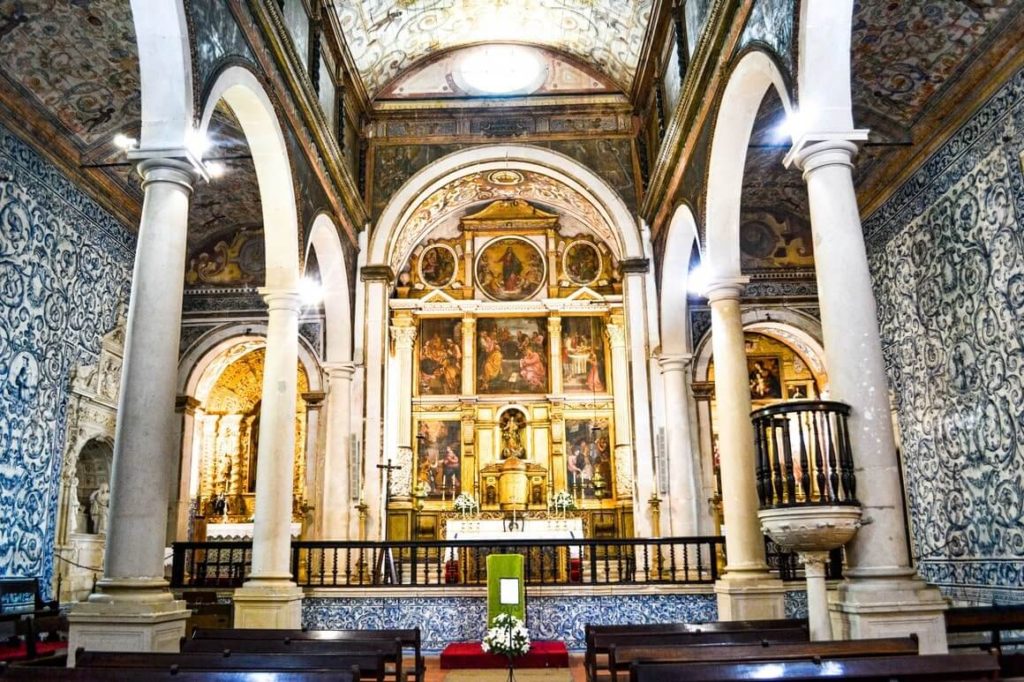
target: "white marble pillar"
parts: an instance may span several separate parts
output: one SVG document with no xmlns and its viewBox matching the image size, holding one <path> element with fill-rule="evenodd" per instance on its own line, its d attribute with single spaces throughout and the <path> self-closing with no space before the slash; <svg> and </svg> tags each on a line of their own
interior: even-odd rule
<svg viewBox="0 0 1024 682">
<path fill-rule="evenodd" d="M 609 321 L 604 328 L 609 342 L 611 360 L 614 425 L 615 475 L 616 497 L 620 500 L 630 500 L 634 498 L 634 465 L 631 438 L 629 398 L 628 359 L 624 325 L 620 321 Z"/>
<path fill-rule="evenodd" d="M 315 506 L 323 506 L 325 460 L 321 455 L 322 415 L 326 394 L 321 391 L 311 391 L 301 395 L 305 405 L 305 427 L 304 460 L 303 501 L 303 521 L 301 538 L 305 540 L 322 538 L 321 516 Z"/>
<path fill-rule="evenodd" d="M 395 345 L 395 357 L 397 365 L 397 437 L 396 460 L 392 464 L 398 468 L 391 470 L 389 495 L 393 499 L 404 499 L 409 497 L 411 493 L 413 450 L 412 399 L 415 379 L 413 364 L 414 345 L 417 332 L 414 319 L 402 316 L 391 327 L 391 335 Z"/>
<path fill-rule="evenodd" d="M 393 276 L 391 269 L 385 265 L 366 265 L 360 272 L 364 296 L 365 343 L 363 364 L 365 369 L 364 388 L 365 417 L 363 437 L 363 449 L 362 496 L 367 506 L 366 513 L 367 540 L 377 540 L 383 536 L 383 518 L 380 513 L 380 503 L 383 496 L 377 466 L 382 463 L 383 457 L 384 370 L 387 357 L 388 317 L 388 295 Z"/>
<path fill-rule="evenodd" d="M 783 589 L 781 581 L 771 578 L 767 568 L 763 536 L 757 514 L 759 506 L 755 483 L 755 451 L 745 347 L 739 300 L 746 278 L 718 279 L 709 283 L 705 292 L 711 307 L 714 372 L 727 561 L 726 574 L 716 585 L 720 620 L 735 620 L 783 618 Z"/>
<path fill-rule="evenodd" d="M 562 318 L 557 315 L 553 315 L 548 318 L 547 327 L 549 341 L 551 388 L 552 395 L 562 395 L 564 386 L 562 358 Z"/>
<path fill-rule="evenodd" d="M 623 293 L 624 307 L 627 323 L 627 350 L 629 358 L 629 381 L 631 394 L 632 424 L 632 446 L 634 457 L 634 482 L 635 498 L 634 530 L 636 537 L 654 537 L 652 523 L 655 519 L 651 509 L 658 501 L 652 501 L 656 494 L 655 469 L 651 408 L 651 397 L 648 372 L 651 358 L 647 325 L 649 298 L 647 292 L 649 273 L 649 260 L 645 258 L 621 260 L 620 267 L 624 281 Z M 659 529 L 659 535 L 665 534 Z"/>
<path fill-rule="evenodd" d="M 475 395 L 474 377 L 476 362 L 476 318 L 468 315 L 462 319 L 462 362 L 461 391 L 463 395 Z"/>
<path fill-rule="evenodd" d="M 174 600 L 164 578 L 164 554 L 170 484 L 174 464 L 180 457 L 176 441 L 175 389 L 179 343 L 189 201 L 195 177 L 192 166 L 180 161 L 164 158 L 143 160 L 138 166 L 144 194 L 126 331 L 115 440 L 104 575 L 88 602 L 77 604 L 70 614 L 70 652 L 81 646 L 98 650 L 125 649 L 144 651 L 176 650 L 188 614 L 183 602 Z"/>
<path fill-rule="evenodd" d="M 324 539 L 331 540 L 350 539 L 350 519 L 353 509 L 350 497 L 350 474 L 351 414 L 350 405 L 354 364 L 350 362 L 336 362 L 325 365 L 328 375 L 328 392 L 326 410 L 326 451 L 324 473 L 324 493 L 322 501 L 322 534 Z"/>
<path fill-rule="evenodd" d="M 699 528 L 700 485 L 698 476 L 699 468 L 699 457 L 692 447 L 691 422 L 691 401 L 686 379 L 692 356 L 688 354 L 660 356 L 658 362 L 662 374 L 666 418 L 665 443 L 667 452 L 666 463 L 668 467 L 669 492 L 668 509 L 670 532 L 672 536 L 695 536 L 701 534 Z"/>
<path fill-rule="evenodd" d="M 849 637 L 880 637 L 917 632 L 922 641 L 922 653 L 946 651 L 942 611 L 945 605 L 938 592 L 918 578 L 909 560 L 899 468 L 890 414 L 889 395 L 875 302 L 852 174 L 856 145 L 844 140 L 831 140 L 795 148 L 787 158 L 802 169 L 808 190 L 824 343 L 832 398 L 850 405 L 852 409 L 848 423 L 857 483 L 857 496 L 863 506 L 865 523 L 848 546 L 848 580 L 841 586 L 838 605 Z"/>
<path fill-rule="evenodd" d="M 267 340 L 261 405 L 251 572 L 248 581 L 234 594 L 235 628 L 300 628 L 302 592 L 291 579 L 290 562 L 290 526 L 292 519 L 293 475 L 295 455 L 298 343 L 298 317 L 302 306 L 299 291 L 263 289 L 261 293 L 268 306 Z"/>
<path fill-rule="evenodd" d="M 177 397 L 175 409 L 178 416 L 178 422 L 180 449 L 180 458 L 175 469 L 178 475 L 170 480 L 172 501 L 169 506 L 169 511 L 167 535 L 169 541 L 187 541 L 188 530 L 192 499 L 191 482 L 191 473 L 193 465 L 193 457 L 198 457 L 198 451 L 196 439 L 196 413 L 199 403 L 194 397 L 183 395 Z"/>
</svg>

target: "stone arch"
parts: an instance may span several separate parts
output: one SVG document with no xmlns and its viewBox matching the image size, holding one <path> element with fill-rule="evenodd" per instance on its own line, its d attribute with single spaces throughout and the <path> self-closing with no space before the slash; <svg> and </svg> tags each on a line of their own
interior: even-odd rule
<svg viewBox="0 0 1024 682">
<path fill-rule="evenodd" d="M 348 274 L 344 250 L 335 224 L 327 214 L 321 213 L 313 220 L 305 262 L 309 262 L 308 255 L 312 250 L 316 255 L 323 291 L 323 299 L 326 333 L 326 341 L 324 359 L 328 362 L 339 362 L 352 360 L 352 322 Z"/>
<path fill-rule="evenodd" d="M 230 107 L 240 124 L 251 152 L 261 196 L 266 252 L 266 271 L 265 284 L 268 289 L 292 290 L 297 287 L 299 279 L 299 231 L 297 205 L 290 160 L 283 130 L 278 120 L 274 106 L 264 87 L 252 72 L 233 64 L 222 71 L 211 86 L 204 108 L 199 130 L 200 138 L 204 138 L 215 107 L 222 100 Z"/>
<path fill-rule="evenodd" d="M 782 72 L 769 55 L 759 49 L 745 53 L 732 70 L 718 111 L 712 142 L 707 186 L 706 233 L 705 262 L 709 279 L 740 277 L 739 235 L 742 187 L 747 151 L 755 120 L 762 101 L 770 88 L 775 87 L 788 117 L 792 112 L 792 105 Z"/>
<path fill-rule="evenodd" d="M 141 121 L 140 148 L 144 150 L 190 150 L 194 156 L 199 156 L 195 151 L 193 81 L 190 38 L 184 3 L 180 0 L 131 0 L 133 22 L 137 40 L 141 86 Z"/>
<path fill-rule="evenodd" d="M 699 236 L 696 221 L 690 207 L 684 204 L 677 208 L 669 225 L 660 276 L 660 295 L 661 349 L 663 354 L 672 355 L 684 354 L 690 351 L 688 303 L 689 272 L 691 255 L 695 243 L 699 248 Z"/>
<path fill-rule="evenodd" d="M 854 0 L 803 0 L 800 2 L 798 85 L 800 118 L 799 125 L 800 131 L 814 134 L 850 131 L 853 127 L 851 76 L 851 47 Z M 800 144 L 798 131 L 793 142 Z"/>
<path fill-rule="evenodd" d="M 504 169 L 531 171 L 547 176 L 571 188 L 590 202 L 615 233 L 616 243 L 611 245 L 620 260 L 645 257 L 637 221 L 619 196 L 604 180 L 576 161 L 559 153 L 527 145 L 494 145 L 463 150 L 445 156 L 413 175 L 394 195 L 381 214 L 370 240 L 367 262 L 372 265 L 399 263 L 409 254 L 395 254 L 395 245 L 408 220 L 423 198 L 459 178 L 474 172 Z"/>
</svg>

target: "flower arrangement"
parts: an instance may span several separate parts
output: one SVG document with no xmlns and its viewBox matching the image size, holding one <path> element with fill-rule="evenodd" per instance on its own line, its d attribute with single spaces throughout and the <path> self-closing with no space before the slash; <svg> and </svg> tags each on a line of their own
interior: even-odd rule
<svg viewBox="0 0 1024 682">
<path fill-rule="evenodd" d="M 549 503 L 549 510 L 564 513 L 567 511 L 571 511 L 576 509 L 576 504 L 574 498 L 565 489 L 555 494 L 551 499 Z"/>
<path fill-rule="evenodd" d="M 482 648 L 485 652 L 504 655 L 510 658 L 526 654 L 530 648 L 530 640 L 529 633 L 523 621 L 508 613 L 501 613 L 494 617 L 492 625 L 487 631 L 482 640 Z"/>
<path fill-rule="evenodd" d="M 473 496 L 467 493 L 463 492 L 456 497 L 453 503 L 454 509 L 464 515 L 471 513 L 473 513 L 479 509 L 479 505 Z"/>
</svg>

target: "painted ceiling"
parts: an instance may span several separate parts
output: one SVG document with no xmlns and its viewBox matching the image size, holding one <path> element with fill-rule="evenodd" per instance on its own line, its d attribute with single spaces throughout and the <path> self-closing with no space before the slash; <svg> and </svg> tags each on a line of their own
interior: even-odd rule
<svg viewBox="0 0 1024 682">
<path fill-rule="evenodd" d="M 333 6 L 366 89 L 373 98 L 386 84 L 418 61 L 442 50 L 482 43 L 507 42 L 529 43 L 567 53 L 604 74 L 624 90 L 628 90 L 633 80 L 650 16 L 652 0 L 334 0 Z"/>
</svg>

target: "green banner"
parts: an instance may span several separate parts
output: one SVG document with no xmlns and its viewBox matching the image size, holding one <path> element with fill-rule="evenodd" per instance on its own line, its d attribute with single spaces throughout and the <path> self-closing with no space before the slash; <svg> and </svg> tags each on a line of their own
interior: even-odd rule
<svg viewBox="0 0 1024 682">
<path fill-rule="evenodd" d="M 524 557 L 520 554 L 489 554 L 486 562 L 488 591 L 487 626 L 491 627 L 494 617 L 500 613 L 507 613 L 520 619 L 525 623 L 526 619 L 525 598 Z"/>
</svg>

